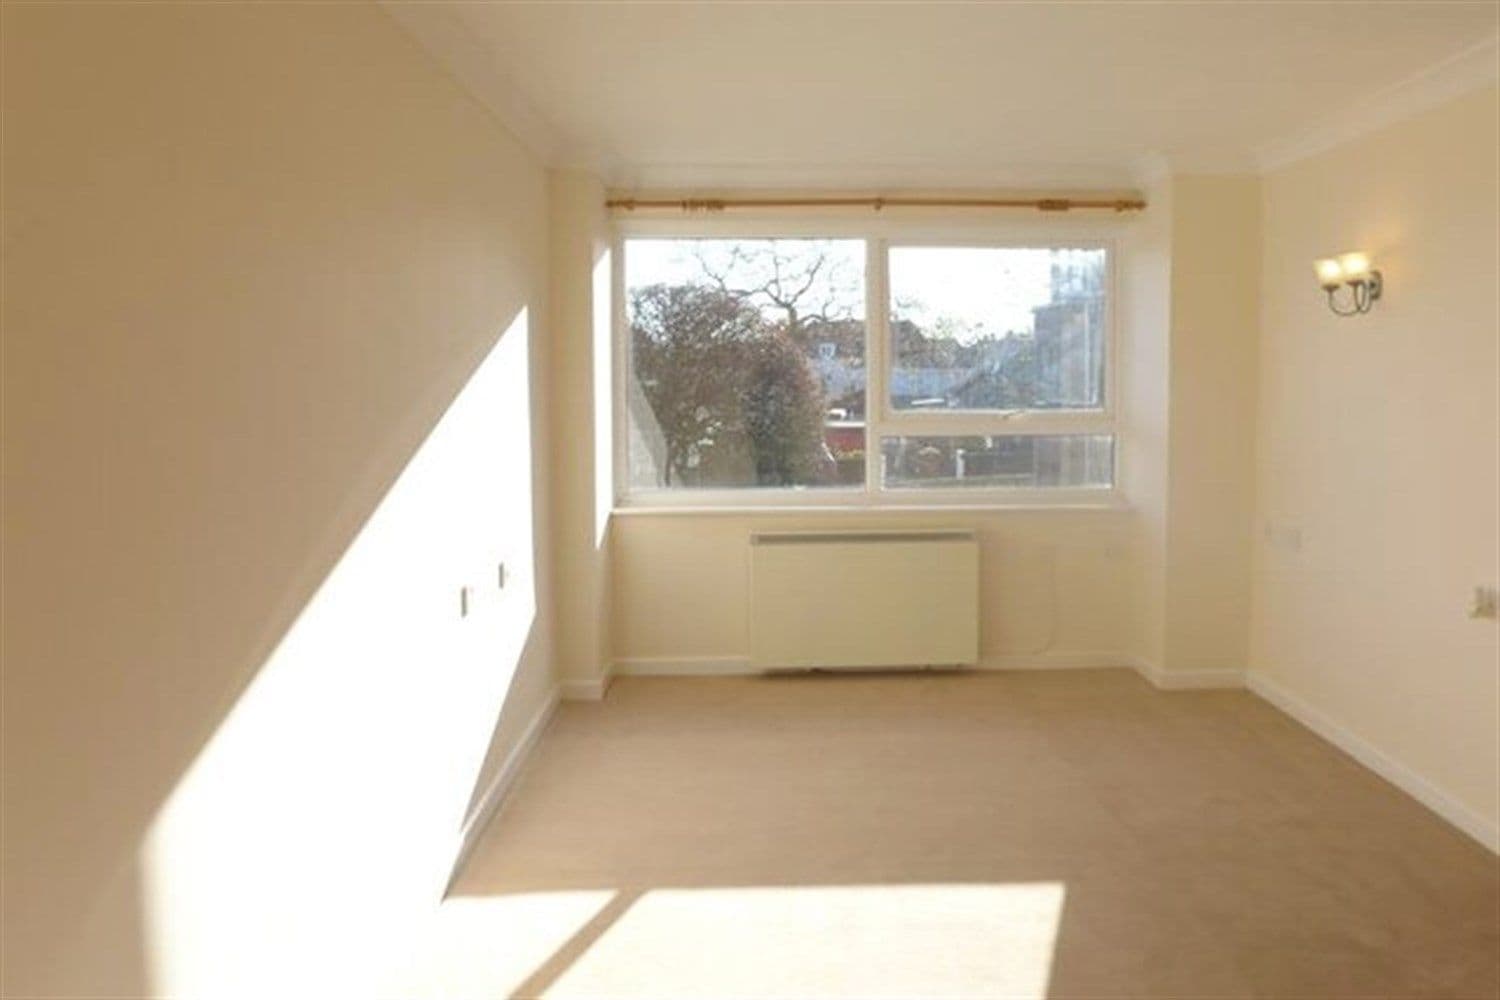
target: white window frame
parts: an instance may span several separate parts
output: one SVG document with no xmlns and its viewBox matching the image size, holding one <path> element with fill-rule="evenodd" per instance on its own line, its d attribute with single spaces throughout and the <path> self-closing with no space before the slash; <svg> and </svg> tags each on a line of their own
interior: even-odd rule
<svg viewBox="0 0 1500 1000">
<path fill-rule="evenodd" d="M 1119 394 L 1120 346 L 1118 311 L 1120 227 L 1068 219 L 1035 223 L 940 219 L 737 216 L 731 217 L 645 217 L 616 219 L 612 241 L 614 506 L 617 512 L 649 510 L 750 511 L 839 509 L 1072 508 L 1123 508 Z M 865 241 L 866 470 L 863 487 L 676 489 L 633 489 L 628 482 L 629 417 L 626 404 L 631 348 L 625 291 L 625 244 L 631 239 L 856 239 Z M 1051 411 L 897 411 L 891 404 L 887 389 L 890 340 L 888 251 L 892 247 L 933 247 L 1102 249 L 1106 251 L 1105 362 L 1103 406 L 1097 410 Z M 1022 436 L 1041 434 L 1102 434 L 1114 438 L 1111 487 L 960 488 L 956 487 L 884 487 L 881 480 L 881 438 L 897 436 Z"/>
</svg>

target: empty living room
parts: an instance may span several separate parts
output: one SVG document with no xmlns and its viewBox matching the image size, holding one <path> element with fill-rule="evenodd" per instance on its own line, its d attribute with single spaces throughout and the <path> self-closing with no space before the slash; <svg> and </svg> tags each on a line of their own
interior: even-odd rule
<svg viewBox="0 0 1500 1000">
<path fill-rule="evenodd" d="M 1230 1000 L 1500 1000 L 1500 1 L 1492 0 L 884 2 L 880 0 L 0 0 L 0 366 L 3 370 L 0 584 L 0 996 L 7 1000 Z"/>
</svg>

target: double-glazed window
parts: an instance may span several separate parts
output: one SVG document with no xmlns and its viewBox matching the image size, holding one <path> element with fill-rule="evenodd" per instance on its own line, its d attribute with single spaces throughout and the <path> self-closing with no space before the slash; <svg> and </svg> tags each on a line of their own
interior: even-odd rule
<svg viewBox="0 0 1500 1000">
<path fill-rule="evenodd" d="M 617 436 L 620 442 L 619 494 L 625 504 L 748 504 L 1077 501 L 1108 495 L 1115 482 L 1115 439 L 1110 397 L 1112 264 L 1108 248 L 1098 244 L 959 245 L 844 238 L 684 237 L 627 237 L 622 244 Z"/>
</svg>

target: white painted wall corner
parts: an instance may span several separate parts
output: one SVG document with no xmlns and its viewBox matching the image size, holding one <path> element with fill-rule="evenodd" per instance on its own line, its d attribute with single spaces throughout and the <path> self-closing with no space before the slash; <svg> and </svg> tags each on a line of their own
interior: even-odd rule
<svg viewBox="0 0 1500 1000">
<path fill-rule="evenodd" d="M 600 701 L 605 697 L 612 678 L 611 673 L 607 672 L 595 678 L 575 678 L 563 679 L 559 684 L 560 694 L 563 700 L 578 701 Z"/>
</svg>

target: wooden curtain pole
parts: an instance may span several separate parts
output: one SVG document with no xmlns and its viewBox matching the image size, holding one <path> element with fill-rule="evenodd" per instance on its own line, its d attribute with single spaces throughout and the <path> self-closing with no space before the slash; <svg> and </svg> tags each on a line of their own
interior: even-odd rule
<svg viewBox="0 0 1500 1000">
<path fill-rule="evenodd" d="M 809 197 L 801 198 L 716 198 L 659 199 L 613 198 L 606 200 L 606 208 L 630 211 L 641 209 L 679 209 L 685 212 L 718 212 L 736 208 L 868 208 L 877 211 L 887 208 L 1031 208 L 1046 212 L 1064 212 L 1076 209 L 1104 209 L 1121 212 L 1145 209 L 1146 201 L 1136 198 L 942 198 L 901 197 Z"/>
</svg>

